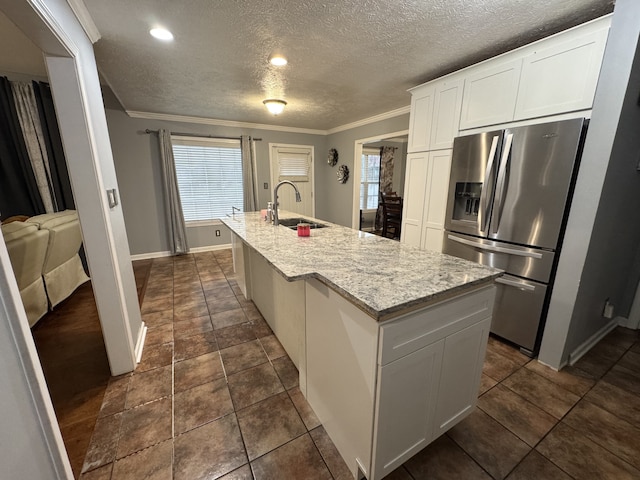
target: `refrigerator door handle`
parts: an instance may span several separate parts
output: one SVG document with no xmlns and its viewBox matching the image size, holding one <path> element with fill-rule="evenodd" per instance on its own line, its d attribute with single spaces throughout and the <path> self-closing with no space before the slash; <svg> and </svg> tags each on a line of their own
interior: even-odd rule
<svg viewBox="0 0 640 480">
<path fill-rule="evenodd" d="M 522 290 L 529 291 L 535 291 L 536 287 L 533 285 L 524 282 L 520 282 L 508 279 L 501 277 L 495 278 L 495 282 L 501 284 L 518 288 Z"/>
<path fill-rule="evenodd" d="M 508 133 L 505 138 L 505 145 L 502 156 L 500 161 L 498 177 L 496 188 L 496 201 L 494 220 L 495 218 L 495 225 L 492 233 L 497 233 L 504 206 L 504 197 L 507 184 L 507 172 L 510 156 L 513 138 L 513 133 Z"/>
<path fill-rule="evenodd" d="M 492 182 L 495 159 L 499 138 L 499 136 L 494 136 L 492 142 L 487 162 L 486 170 L 480 198 L 480 211 L 478 217 L 478 226 L 479 230 L 483 235 L 489 226 L 489 221 L 490 217 L 489 212 L 490 201 L 493 195 L 493 182 Z"/>
<path fill-rule="evenodd" d="M 537 259 L 543 258 L 542 253 L 526 251 L 505 247 L 481 244 L 476 242 L 458 237 L 454 235 L 449 234 L 447 239 L 466 245 L 476 248 L 493 252 L 532 258 Z"/>
</svg>

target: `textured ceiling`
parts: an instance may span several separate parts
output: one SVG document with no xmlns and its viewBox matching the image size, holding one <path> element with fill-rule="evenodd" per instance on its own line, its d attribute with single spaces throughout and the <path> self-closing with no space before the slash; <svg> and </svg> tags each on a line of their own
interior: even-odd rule
<svg viewBox="0 0 640 480">
<path fill-rule="evenodd" d="M 406 106 L 410 103 L 408 88 L 612 11 L 613 0 L 293 0 L 135 0 L 83 0 L 103 37 L 94 45 L 99 69 L 126 110 L 190 116 L 317 129 L 329 129 Z M 268 114 L 262 103 L 263 98 L 285 99 L 289 103 L 283 114 L 277 117 Z M 149 29 L 158 25 L 171 29 L 176 38 L 172 43 L 159 42 L 148 35 Z M 268 65 L 267 58 L 275 51 L 284 53 L 290 63 L 279 68 Z"/>
</svg>

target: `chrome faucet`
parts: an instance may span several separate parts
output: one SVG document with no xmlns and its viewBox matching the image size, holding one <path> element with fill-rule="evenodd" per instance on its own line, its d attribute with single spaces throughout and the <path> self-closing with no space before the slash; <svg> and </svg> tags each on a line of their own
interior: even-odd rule
<svg viewBox="0 0 640 480">
<path fill-rule="evenodd" d="M 278 227 L 279 223 L 278 210 L 278 197 L 277 193 L 280 186 L 284 184 L 290 184 L 294 188 L 295 194 L 296 202 L 301 202 L 301 197 L 299 192 L 296 186 L 292 181 L 285 180 L 278 183 L 274 189 L 273 198 L 274 198 L 273 213 L 273 224 Z"/>
</svg>

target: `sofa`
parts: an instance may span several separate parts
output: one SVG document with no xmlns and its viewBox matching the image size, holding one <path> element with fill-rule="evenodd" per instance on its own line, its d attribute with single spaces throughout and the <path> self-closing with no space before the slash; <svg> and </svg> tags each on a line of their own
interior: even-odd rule
<svg viewBox="0 0 640 480">
<path fill-rule="evenodd" d="M 49 240 L 49 230 L 39 230 L 38 225 L 15 221 L 1 226 L 2 233 L 4 238 L 14 273 L 30 326 L 34 325 L 48 310 L 48 302 L 42 273 Z"/>
<path fill-rule="evenodd" d="M 90 279 L 86 274 L 79 255 L 82 244 L 82 237 L 77 212 L 73 210 L 64 210 L 64 211 L 31 217 L 24 222 L 36 226 L 41 230 L 49 233 L 47 250 L 42 270 L 42 274 L 50 306 L 52 309 L 71 294 L 79 286 Z"/>
</svg>

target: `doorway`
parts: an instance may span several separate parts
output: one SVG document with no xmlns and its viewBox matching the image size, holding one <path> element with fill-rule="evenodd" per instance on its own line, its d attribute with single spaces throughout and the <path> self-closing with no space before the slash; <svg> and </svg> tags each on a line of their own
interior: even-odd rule
<svg viewBox="0 0 640 480">
<path fill-rule="evenodd" d="M 361 139 L 355 141 L 354 156 L 354 166 L 352 174 L 353 182 L 353 199 L 352 228 L 373 233 L 377 230 L 375 220 L 379 202 L 374 198 L 378 196 L 379 188 L 375 188 L 376 180 L 379 185 L 379 176 L 371 183 L 372 175 L 367 175 L 363 168 L 364 162 L 368 165 L 372 165 L 376 152 L 380 152 L 381 147 L 390 147 L 394 149 L 393 161 L 392 190 L 402 197 L 404 191 L 406 159 L 408 140 L 408 130 L 404 130 Z M 370 160 L 369 155 L 373 156 Z"/>
<path fill-rule="evenodd" d="M 305 216 L 315 217 L 314 185 L 313 168 L 314 146 L 275 144 L 269 144 L 270 158 L 270 172 L 271 182 L 273 189 L 280 181 L 287 180 L 295 184 L 299 191 L 302 201 L 295 202 L 295 191 L 289 187 L 280 188 L 278 192 L 279 208 Z"/>
</svg>

